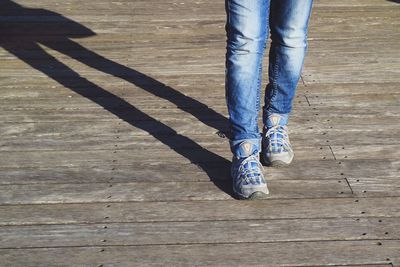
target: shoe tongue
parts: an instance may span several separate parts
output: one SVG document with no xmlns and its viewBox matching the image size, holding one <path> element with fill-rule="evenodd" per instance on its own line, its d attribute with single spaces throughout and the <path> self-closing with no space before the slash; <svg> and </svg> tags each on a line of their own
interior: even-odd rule
<svg viewBox="0 0 400 267">
<path fill-rule="evenodd" d="M 270 128 L 278 125 L 283 126 L 287 125 L 288 117 L 287 115 L 273 114 L 272 114 L 268 117 L 267 122 L 267 128 Z"/>
<path fill-rule="evenodd" d="M 237 151 L 237 156 L 241 158 L 250 156 L 256 152 L 256 146 L 254 144 L 245 141 L 240 144 Z"/>
</svg>

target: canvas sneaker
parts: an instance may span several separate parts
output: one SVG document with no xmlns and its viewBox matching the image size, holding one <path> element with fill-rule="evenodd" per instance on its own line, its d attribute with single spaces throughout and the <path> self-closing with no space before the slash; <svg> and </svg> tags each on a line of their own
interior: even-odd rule
<svg viewBox="0 0 400 267">
<path fill-rule="evenodd" d="M 263 167 L 260 162 L 259 157 L 259 152 L 251 153 L 252 149 L 252 144 L 245 141 L 239 145 L 245 148 L 243 149 L 250 152 L 243 157 L 233 157 L 231 170 L 231 174 L 233 181 L 233 190 L 237 196 L 243 199 L 249 199 L 253 200 L 262 198 L 269 194 L 266 181 L 263 174 Z"/>
<path fill-rule="evenodd" d="M 294 154 L 293 150 L 291 146 L 288 134 L 287 121 L 288 118 L 287 115 L 273 114 L 268 116 L 267 122 L 264 128 L 262 140 L 263 152 L 263 157 L 265 165 L 274 166 L 284 166 L 289 164 L 293 161 Z"/>
</svg>

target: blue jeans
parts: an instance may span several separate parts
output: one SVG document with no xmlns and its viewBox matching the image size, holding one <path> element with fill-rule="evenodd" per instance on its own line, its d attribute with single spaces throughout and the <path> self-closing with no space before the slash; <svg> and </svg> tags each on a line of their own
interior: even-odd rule
<svg viewBox="0 0 400 267">
<path fill-rule="evenodd" d="M 292 102 L 300 76 L 307 48 L 307 29 L 312 6 L 312 0 L 225 0 L 227 17 L 226 27 L 227 41 L 226 64 L 226 79 L 225 84 L 227 105 L 229 114 L 230 132 L 230 141 L 231 149 L 234 155 L 240 156 L 239 146 L 244 140 L 253 144 L 254 153 L 261 151 L 261 137 L 258 127 L 258 115 L 260 108 L 260 95 L 262 76 L 262 63 L 269 33 L 271 33 L 271 44 L 269 52 L 269 82 L 266 88 L 263 110 L 263 122 L 265 126 L 269 113 L 279 113 L 287 118 L 292 108 Z"/>
</svg>

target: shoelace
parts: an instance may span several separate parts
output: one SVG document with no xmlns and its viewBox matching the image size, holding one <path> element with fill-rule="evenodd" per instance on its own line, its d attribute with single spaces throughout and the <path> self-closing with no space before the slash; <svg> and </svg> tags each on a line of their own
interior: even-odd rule
<svg viewBox="0 0 400 267">
<path fill-rule="evenodd" d="M 263 169 L 263 167 L 259 161 L 258 157 L 255 155 L 251 155 L 243 160 L 240 165 L 238 171 L 238 172 L 242 174 L 241 178 L 248 184 L 260 183 L 261 181 L 259 172 Z M 252 167 L 252 166 L 253 161 L 257 164 L 258 168 Z M 251 167 L 245 167 L 246 165 Z"/>
<path fill-rule="evenodd" d="M 288 133 L 286 127 L 280 125 L 276 125 L 276 126 L 271 127 L 265 134 L 268 139 L 269 143 L 269 148 L 274 152 L 281 152 L 281 148 L 285 151 L 289 150 L 290 146 L 290 143 Z"/>
</svg>

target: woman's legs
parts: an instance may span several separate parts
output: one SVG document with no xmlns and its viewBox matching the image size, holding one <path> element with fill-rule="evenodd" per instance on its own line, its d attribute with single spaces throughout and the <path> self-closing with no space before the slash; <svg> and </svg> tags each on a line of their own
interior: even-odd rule
<svg viewBox="0 0 400 267">
<path fill-rule="evenodd" d="M 226 97 L 228 109 L 231 134 L 231 148 L 234 155 L 239 156 L 243 156 L 238 147 L 244 140 L 252 144 L 253 152 L 261 152 L 260 141 L 260 135 L 257 122 L 260 105 L 260 92 L 262 76 L 262 64 L 266 41 L 268 36 L 269 0 L 226 0 L 227 24 L 226 23 L 227 40 L 226 67 Z"/>
<path fill-rule="evenodd" d="M 226 22 L 227 42 L 226 65 L 226 96 L 231 133 L 230 138 L 230 144 L 233 155 L 232 168 L 232 177 L 234 181 L 234 191 L 244 198 L 252 197 L 253 193 L 259 192 L 268 193 L 262 172 L 262 167 L 259 163 L 258 155 L 261 150 L 261 137 L 258 127 L 258 115 L 260 108 L 260 92 L 262 77 L 262 64 L 266 42 L 271 27 L 272 44 L 270 50 L 269 73 L 269 83 L 266 89 L 265 105 L 263 109 L 263 124 L 268 125 L 270 115 L 281 115 L 278 122 L 286 124 L 297 84 L 299 80 L 307 45 L 307 26 L 311 9 L 312 0 L 226 0 L 227 24 Z"/>
</svg>

